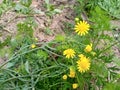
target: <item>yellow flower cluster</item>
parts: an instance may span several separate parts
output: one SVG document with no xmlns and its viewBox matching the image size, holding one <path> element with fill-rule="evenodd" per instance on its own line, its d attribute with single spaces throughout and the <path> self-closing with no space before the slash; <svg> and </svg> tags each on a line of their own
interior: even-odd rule
<svg viewBox="0 0 120 90">
<path fill-rule="evenodd" d="M 75 76 L 75 70 L 73 66 L 70 67 L 70 72 L 68 76 L 71 78 L 74 78 Z M 78 87 L 78 83 L 73 83 L 72 86 L 73 89 L 77 89 Z M 63 80 L 67 80 L 67 75 L 66 74 L 62 76 Z"/>
<path fill-rule="evenodd" d="M 77 68 L 75 68 L 76 66 L 72 66 L 70 67 L 70 71 L 68 77 L 73 78 L 75 78 L 77 75 L 77 70 L 81 73 L 83 73 L 89 70 L 90 68 L 91 63 L 90 62 L 90 58 L 87 58 L 85 55 L 81 54 L 77 56 L 79 56 L 79 60 L 75 63 L 77 64 Z M 86 35 L 90 29 L 90 25 L 85 21 L 79 21 L 79 18 L 75 18 L 76 25 L 75 25 L 74 29 L 77 34 L 81 36 Z M 74 58 L 76 53 L 73 49 L 69 48 L 70 49 L 67 49 L 63 51 L 63 55 L 68 59 L 70 59 Z M 96 54 L 91 52 L 94 52 L 91 50 L 93 50 L 92 47 L 92 43 L 91 43 L 87 45 L 86 46 L 84 49 L 85 52 L 88 53 L 90 52 L 94 55 Z M 79 85 L 77 84 L 79 83 L 73 83 L 72 86 L 73 89 L 77 89 Z M 63 78 L 65 81 L 67 79 L 67 75 L 63 75 L 62 79 Z M 75 65 L 74 61 L 72 61 L 72 65 Z"/>
<path fill-rule="evenodd" d="M 77 89 L 78 87 L 78 83 L 73 83 L 72 86 L 73 89 Z M 67 74 L 63 75 L 62 79 L 63 77 L 63 80 L 67 80 L 67 75 L 65 75 Z"/>
<path fill-rule="evenodd" d="M 85 58 L 87 57 L 82 54 L 79 55 L 80 58 L 77 62 L 77 67 L 79 72 L 83 73 L 88 70 L 89 70 L 90 66 L 90 62 L 89 58 Z"/>
</svg>

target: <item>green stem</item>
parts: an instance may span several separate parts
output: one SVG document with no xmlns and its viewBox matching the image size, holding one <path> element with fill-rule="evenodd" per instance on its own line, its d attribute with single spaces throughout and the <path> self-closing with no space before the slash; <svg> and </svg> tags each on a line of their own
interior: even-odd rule
<svg viewBox="0 0 120 90">
<path fill-rule="evenodd" d="M 80 79 L 78 72 L 77 72 L 75 68 L 76 74 L 76 76 L 78 83 L 79 87 L 80 85 L 80 90 L 82 90 L 84 85 L 84 83 L 83 85 L 81 79 L 82 81 L 82 76 Z M 71 58 L 71 62 L 74 67 L 74 69 L 76 65 L 75 64 Z"/>
</svg>

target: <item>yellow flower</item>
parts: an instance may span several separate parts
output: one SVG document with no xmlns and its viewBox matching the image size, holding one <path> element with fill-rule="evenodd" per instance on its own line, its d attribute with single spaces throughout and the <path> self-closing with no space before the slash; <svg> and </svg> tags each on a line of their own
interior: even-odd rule
<svg viewBox="0 0 120 90">
<path fill-rule="evenodd" d="M 33 44 L 32 43 L 31 48 L 35 48 L 36 46 L 37 45 Z"/>
<path fill-rule="evenodd" d="M 67 57 L 65 58 L 69 58 L 67 59 L 72 58 L 75 56 L 75 51 L 72 49 L 68 49 L 64 51 L 63 54 L 64 55 Z"/>
<path fill-rule="evenodd" d="M 77 62 L 77 67 L 79 72 L 83 73 L 88 70 L 89 70 L 90 66 L 90 62 L 89 58 L 86 58 L 82 53 L 81 56 L 79 60 Z"/>
<path fill-rule="evenodd" d="M 75 84 L 72 84 L 73 89 L 74 89 L 78 88 L 78 84 L 77 83 L 73 83 Z"/>
<path fill-rule="evenodd" d="M 75 21 L 78 22 L 79 20 L 79 18 L 75 18 Z"/>
<path fill-rule="evenodd" d="M 63 78 L 65 81 L 67 79 L 67 75 L 63 75 L 62 79 Z"/>
<path fill-rule="evenodd" d="M 38 38 L 35 38 L 35 41 L 38 41 Z"/>
<path fill-rule="evenodd" d="M 91 52 L 92 50 L 92 44 L 88 45 L 87 45 L 84 50 L 86 52 Z"/>
<path fill-rule="evenodd" d="M 70 68 L 70 72 L 69 76 L 70 78 L 74 78 L 75 76 L 75 72 L 74 67 L 71 66 Z"/>
<path fill-rule="evenodd" d="M 90 26 L 86 21 L 80 21 L 80 22 L 76 24 L 74 29 L 76 30 L 74 31 L 78 33 L 78 35 L 82 35 L 80 36 L 87 34 L 89 30 Z"/>
<path fill-rule="evenodd" d="M 75 72 L 73 71 L 71 71 L 69 75 L 70 78 L 74 78 L 75 76 Z"/>
</svg>

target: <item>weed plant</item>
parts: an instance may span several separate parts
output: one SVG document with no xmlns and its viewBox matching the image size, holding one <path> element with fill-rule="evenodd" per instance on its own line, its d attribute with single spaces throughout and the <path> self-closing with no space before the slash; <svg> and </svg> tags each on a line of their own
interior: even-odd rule
<svg viewBox="0 0 120 90">
<path fill-rule="evenodd" d="M 72 89 L 81 90 L 119 90 L 120 88 L 119 83 L 120 85 L 120 75 L 117 71 L 120 69 L 115 65 L 113 66 L 109 65 L 114 61 L 115 57 L 112 49 L 112 45 L 113 46 L 120 42 L 119 41 L 115 41 L 111 33 L 109 36 L 108 32 L 111 32 L 110 21 L 111 18 L 108 16 L 106 12 L 102 10 L 99 6 L 97 6 L 93 8 L 88 12 L 89 16 L 90 23 L 81 19 L 82 18 L 75 18 L 75 24 L 73 25 L 67 24 L 67 28 L 65 28 L 65 30 L 69 28 L 69 33 L 67 34 L 66 32 L 65 36 L 61 35 L 57 35 L 55 39 L 53 41 L 47 42 L 40 42 L 33 36 L 34 28 L 36 25 L 35 20 L 29 17 L 23 22 L 17 24 L 17 29 L 18 31 L 16 36 L 12 37 L 8 40 L 4 41 L 4 43 L 0 43 L 1 50 L 0 55 L 4 56 L 5 53 L 1 53 L 6 49 L 3 48 L 7 45 L 8 46 L 7 53 L 9 53 L 9 57 L 7 61 L 0 65 L 0 90 L 74 90 Z M 77 9 L 78 7 L 81 11 L 85 11 L 85 6 L 81 7 L 76 6 Z M 20 0 L 23 1 L 27 1 L 28 5 L 27 3 L 28 9 L 30 5 L 32 3 L 26 0 Z M 78 5 L 82 2 L 78 0 L 79 4 Z M 117 59 L 117 63 L 120 63 L 118 60 Z M 78 16 L 77 11 L 76 16 Z M 49 5 L 46 7 L 49 8 Z M 21 12 L 21 10 L 19 11 L 17 12 Z"/>
</svg>

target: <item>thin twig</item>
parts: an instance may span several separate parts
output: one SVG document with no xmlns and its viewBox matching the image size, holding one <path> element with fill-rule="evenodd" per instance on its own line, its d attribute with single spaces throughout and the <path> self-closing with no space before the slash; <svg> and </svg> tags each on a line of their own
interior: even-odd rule
<svg viewBox="0 0 120 90">
<path fill-rule="evenodd" d="M 9 33 L 14 33 L 12 32 L 8 29 L 7 28 L 3 28 L 3 30 L 8 32 Z"/>
<path fill-rule="evenodd" d="M 29 15 L 19 15 L 15 18 L 20 18 L 33 17 L 39 17 L 43 15 L 40 14 L 33 14 Z"/>
</svg>

